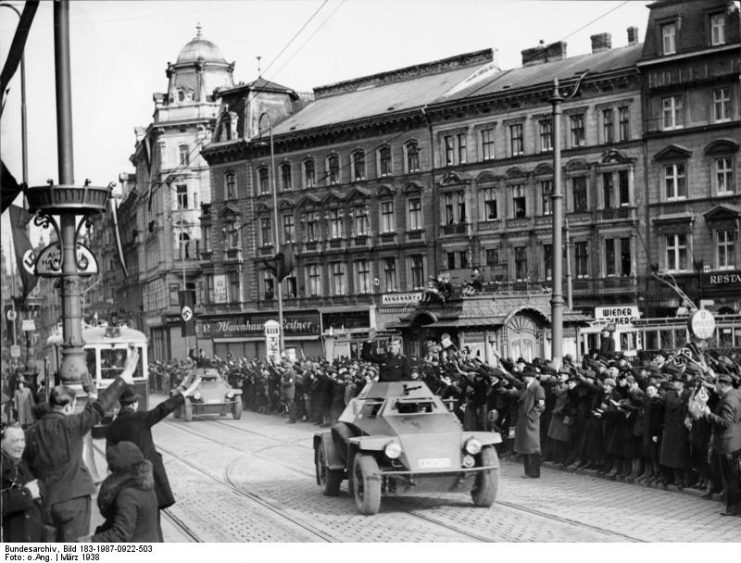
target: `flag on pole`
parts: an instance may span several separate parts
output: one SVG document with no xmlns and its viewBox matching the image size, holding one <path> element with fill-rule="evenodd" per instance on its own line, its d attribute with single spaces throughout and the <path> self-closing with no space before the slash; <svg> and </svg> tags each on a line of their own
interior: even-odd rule
<svg viewBox="0 0 741 563">
<path fill-rule="evenodd" d="M 149 212 L 151 213 L 152 207 L 152 203 L 154 180 L 152 177 L 152 157 L 150 139 L 148 134 L 145 135 L 142 141 L 142 146 L 143 154 L 147 171 L 148 185 L 148 202 L 147 207 Z"/>
<path fill-rule="evenodd" d="M 26 225 L 31 220 L 31 215 L 23 209 L 15 205 L 9 207 L 12 234 L 17 267 L 22 283 L 23 290 L 21 298 L 25 299 L 35 286 L 37 282 L 37 278 L 35 274 L 35 261 L 36 257 L 26 230 Z"/>
<path fill-rule="evenodd" d="M 183 321 L 181 336 L 185 337 L 192 336 L 196 334 L 195 326 L 196 322 L 194 310 L 195 304 L 195 291 L 191 290 L 179 290 L 179 296 L 181 311 L 181 317 Z"/>
<path fill-rule="evenodd" d="M 111 197 L 110 200 L 111 209 L 114 225 L 114 231 L 118 258 L 123 270 L 125 277 L 128 277 L 128 272 L 122 247 L 121 237 L 117 214 L 118 204 L 118 199 Z"/>
</svg>

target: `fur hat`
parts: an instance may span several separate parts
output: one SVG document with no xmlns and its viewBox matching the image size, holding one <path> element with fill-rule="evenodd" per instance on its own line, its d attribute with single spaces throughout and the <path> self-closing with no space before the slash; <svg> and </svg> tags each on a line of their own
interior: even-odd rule
<svg viewBox="0 0 741 563">
<path fill-rule="evenodd" d="M 137 392 L 134 386 L 129 384 L 124 387 L 124 389 L 119 398 L 119 402 L 122 404 L 128 404 L 133 403 L 141 399 L 141 396 Z"/>
<path fill-rule="evenodd" d="M 141 451 L 137 445 L 132 442 L 127 441 L 123 441 L 113 446 L 108 448 L 106 454 L 106 460 L 111 471 L 115 473 L 122 472 L 141 462 L 145 459 Z"/>
</svg>

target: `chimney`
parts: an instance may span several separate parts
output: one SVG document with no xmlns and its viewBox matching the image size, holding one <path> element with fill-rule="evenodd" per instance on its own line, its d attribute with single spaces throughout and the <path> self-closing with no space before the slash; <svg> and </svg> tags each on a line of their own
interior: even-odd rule
<svg viewBox="0 0 741 563">
<path fill-rule="evenodd" d="M 542 40 L 541 45 L 537 47 L 526 49 L 521 51 L 522 61 L 522 66 L 530 66 L 552 61 L 561 60 L 566 58 L 567 47 L 567 43 L 563 41 L 553 43 L 545 46 Z"/>
<path fill-rule="evenodd" d="M 590 36 L 591 42 L 592 53 L 598 53 L 606 51 L 611 49 L 611 35 L 608 33 L 602 33 Z"/>
<path fill-rule="evenodd" d="M 628 45 L 634 45 L 638 43 L 638 27 L 632 26 L 627 28 L 628 41 Z"/>
</svg>

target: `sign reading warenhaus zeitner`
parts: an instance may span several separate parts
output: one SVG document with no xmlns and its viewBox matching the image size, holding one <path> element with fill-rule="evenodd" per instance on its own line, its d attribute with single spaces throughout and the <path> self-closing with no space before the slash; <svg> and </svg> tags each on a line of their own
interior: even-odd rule
<svg viewBox="0 0 741 563">
<path fill-rule="evenodd" d="M 264 325 L 267 320 L 277 320 L 277 315 L 270 313 L 248 313 L 231 316 L 204 317 L 197 322 L 197 328 L 198 336 L 204 338 L 264 338 Z M 284 335 L 288 338 L 296 336 L 320 336 L 321 330 L 319 311 L 284 312 Z"/>
</svg>

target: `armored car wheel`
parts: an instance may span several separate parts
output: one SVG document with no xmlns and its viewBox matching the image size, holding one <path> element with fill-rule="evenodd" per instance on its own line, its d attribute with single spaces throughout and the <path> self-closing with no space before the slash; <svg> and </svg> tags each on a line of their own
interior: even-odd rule
<svg viewBox="0 0 741 563">
<path fill-rule="evenodd" d="M 490 469 L 479 472 L 476 476 L 475 484 L 471 494 L 475 505 L 482 507 L 488 507 L 492 506 L 496 498 L 498 487 L 499 473 L 498 469 Z M 481 465 L 486 466 L 495 464 L 497 460 L 496 450 L 491 446 L 484 448 L 481 452 Z"/>
<path fill-rule="evenodd" d="M 381 496 L 381 478 L 379 474 L 379 468 L 375 458 L 369 455 L 359 454 L 355 456 L 353 463 L 353 475 L 352 484 L 353 492 L 357 508 L 360 513 L 366 515 L 372 515 L 377 513 L 380 508 Z"/>
<path fill-rule="evenodd" d="M 315 450 L 315 465 L 317 482 L 322 488 L 324 495 L 329 496 L 339 496 L 340 488 L 343 476 L 343 470 L 333 470 L 328 468 L 326 457 L 323 446 L 319 443 L 319 447 Z"/>
<path fill-rule="evenodd" d="M 232 413 L 233 419 L 238 420 L 241 418 L 242 412 L 242 408 L 241 397 L 237 397 L 237 400 L 236 398 L 232 407 Z"/>
<path fill-rule="evenodd" d="M 186 423 L 192 421 L 193 413 L 193 408 L 190 400 L 186 398 L 183 407 L 183 417 Z"/>
</svg>

